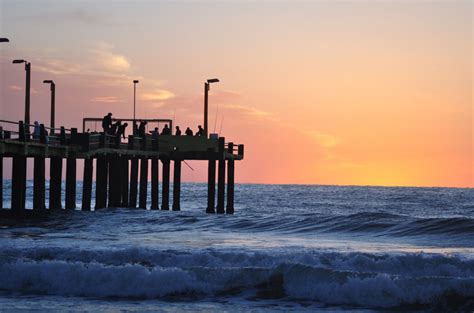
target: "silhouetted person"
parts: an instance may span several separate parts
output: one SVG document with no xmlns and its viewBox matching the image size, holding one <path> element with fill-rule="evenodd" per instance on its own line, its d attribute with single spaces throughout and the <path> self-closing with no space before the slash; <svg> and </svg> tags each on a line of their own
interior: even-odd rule
<svg viewBox="0 0 474 313">
<path fill-rule="evenodd" d="M 178 125 L 177 127 L 176 125 L 175 130 L 176 128 L 175 135 L 177 136 L 181 136 L 181 131 Z"/>
<path fill-rule="evenodd" d="M 109 134 L 113 136 L 115 136 L 116 135 L 118 130 L 121 125 L 121 122 L 119 121 L 118 120 L 115 124 L 114 122 L 110 128 L 110 130 Z"/>
<path fill-rule="evenodd" d="M 117 138 L 120 138 L 122 135 L 123 139 L 127 138 L 125 136 L 125 132 L 126 128 L 128 125 L 128 123 L 124 123 L 123 125 L 119 125 L 117 129 L 117 133 L 116 134 Z"/>
<path fill-rule="evenodd" d="M 164 135 L 171 135 L 171 130 L 168 126 L 168 124 L 165 124 L 165 127 L 163 129 L 161 134 Z"/>
<path fill-rule="evenodd" d="M 40 137 L 40 125 L 37 120 L 36 122 L 35 120 L 34 124 L 33 137 L 33 139 L 37 139 L 37 141 Z"/>
<path fill-rule="evenodd" d="M 133 124 L 133 135 L 138 135 L 138 126 L 136 122 L 136 120 Z"/>
<path fill-rule="evenodd" d="M 138 128 L 138 136 L 141 137 L 145 137 L 146 133 L 146 128 L 145 130 L 147 122 L 146 121 L 142 121 L 141 123 L 140 121 L 140 124 Z"/>
<path fill-rule="evenodd" d="M 155 127 L 153 131 L 150 131 L 151 135 L 152 135 L 152 139 L 158 139 L 159 134 L 159 130 L 158 127 Z"/>
<path fill-rule="evenodd" d="M 193 136 L 193 132 L 188 126 L 185 132 L 186 136 Z"/>
<path fill-rule="evenodd" d="M 102 126 L 104 133 L 109 133 L 109 129 L 112 125 L 112 113 L 108 113 L 107 115 L 103 117 L 102 124 Z"/>
<path fill-rule="evenodd" d="M 200 124 L 198 127 L 198 131 L 196 132 L 196 136 L 203 136 L 204 134 L 204 130 Z"/>
</svg>

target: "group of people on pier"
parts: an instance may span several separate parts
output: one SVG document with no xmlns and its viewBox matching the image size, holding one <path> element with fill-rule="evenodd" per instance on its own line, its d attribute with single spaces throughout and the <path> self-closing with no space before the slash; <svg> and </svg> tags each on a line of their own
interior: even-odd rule
<svg viewBox="0 0 474 313">
<path fill-rule="evenodd" d="M 104 133 L 117 138 L 123 137 L 125 140 L 125 131 L 128 124 L 126 123 L 122 124 L 121 121 L 117 121 L 113 124 L 112 113 L 108 113 L 102 120 L 102 126 Z M 166 123 L 160 134 L 159 129 L 160 128 L 156 127 L 148 133 L 152 134 L 153 139 L 157 139 L 161 135 L 165 135 L 169 136 L 173 135 L 171 129 Z M 140 137 L 146 137 L 146 129 L 147 121 L 140 121 L 140 124 L 134 123 L 133 128 L 133 133 Z M 185 133 L 186 136 L 204 136 L 204 130 L 202 126 L 198 124 L 198 131 L 194 134 L 192 130 L 188 127 L 186 128 Z M 182 134 L 180 127 L 176 125 L 175 130 L 175 136 L 181 136 Z"/>
</svg>

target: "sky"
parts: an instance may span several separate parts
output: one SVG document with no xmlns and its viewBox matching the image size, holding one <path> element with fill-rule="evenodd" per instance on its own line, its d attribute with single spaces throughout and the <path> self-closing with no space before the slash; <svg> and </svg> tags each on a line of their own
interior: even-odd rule
<svg viewBox="0 0 474 313">
<path fill-rule="evenodd" d="M 0 37 L 9 37 L 10 43 L 0 43 L 0 119 L 19 121 L 24 115 L 24 71 L 21 65 L 10 63 L 15 58 L 27 59 L 32 65 L 31 119 L 49 124 L 49 87 L 41 81 L 52 78 L 56 83 L 56 126 L 82 127 L 82 117 L 101 117 L 110 111 L 117 117 L 131 117 L 133 113 L 133 80 L 137 78 L 137 118 L 172 118 L 183 130 L 188 126 L 194 129 L 203 122 L 203 84 L 206 79 L 217 77 L 221 82 L 211 85 L 209 123 L 211 131 L 220 133 L 228 141 L 245 144 L 245 160 L 236 164 L 236 181 L 243 183 L 413 186 L 473 187 L 473 26 L 474 6 L 472 1 L 356 1 L 117 1 L 0 0 Z M 184 181 L 207 181 L 205 162 L 191 162 L 183 171 Z"/>
</svg>

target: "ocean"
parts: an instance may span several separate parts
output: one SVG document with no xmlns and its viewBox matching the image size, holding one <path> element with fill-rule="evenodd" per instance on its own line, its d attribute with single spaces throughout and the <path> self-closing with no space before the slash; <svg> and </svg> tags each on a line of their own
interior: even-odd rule
<svg viewBox="0 0 474 313">
<path fill-rule="evenodd" d="M 68 312 L 98 311 L 105 312 L 321 312 L 474 312 L 474 189 L 292 185 L 266 185 L 236 184 L 235 215 L 205 214 L 207 184 L 183 183 L 181 212 L 119 208 L 88 212 L 58 212 L 46 218 L 16 222 L 0 220 L 0 311 Z M 9 181 L 5 181 L 4 203 L 9 206 Z M 80 208 L 82 183 L 78 183 L 78 208 Z M 28 182 L 29 208 L 32 200 L 32 185 Z"/>
</svg>

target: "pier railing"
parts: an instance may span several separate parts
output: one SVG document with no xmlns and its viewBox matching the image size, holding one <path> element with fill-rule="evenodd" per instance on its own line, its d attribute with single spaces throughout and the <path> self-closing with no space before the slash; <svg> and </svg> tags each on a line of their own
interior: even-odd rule
<svg viewBox="0 0 474 313">
<path fill-rule="evenodd" d="M 224 158 L 243 159 L 244 153 L 243 145 L 239 145 L 232 143 L 225 143 L 224 138 L 209 139 L 201 136 L 182 136 L 147 134 L 143 137 L 135 135 L 129 135 L 124 138 L 120 136 L 108 134 L 103 132 L 87 132 L 79 133 L 76 128 L 68 128 L 62 127 L 53 129 L 45 126 L 43 124 L 39 125 L 39 134 L 35 129 L 35 125 L 5 120 L 0 120 L 0 140 L 18 145 L 19 144 L 26 144 L 39 147 L 37 144 L 52 148 L 66 148 L 79 154 L 78 157 L 89 157 L 95 153 L 116 153 L 125 154 L 130 153 L 135 154 L 146 153 L 147 155 L 155 153 L 176 154 L 185 154 L 192 159 L 208 159 L 204 155 L 210 152 L 220 153 Z M 158 121 L 169 121 L 167 120 L 155 120 Z"/>
</svg>

